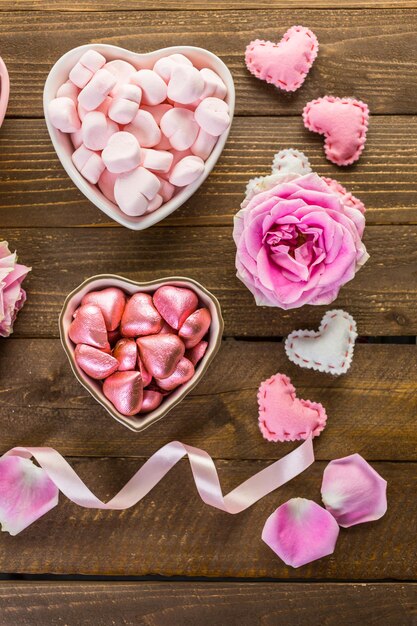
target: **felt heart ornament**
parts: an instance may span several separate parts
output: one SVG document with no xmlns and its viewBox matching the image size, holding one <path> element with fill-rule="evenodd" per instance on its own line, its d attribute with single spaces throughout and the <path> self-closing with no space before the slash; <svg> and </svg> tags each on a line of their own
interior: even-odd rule
<svg viewBox="0 0 417 626">
<path fill-rule="evenodd" d="M 207 68 L 219 75 L 227 89 L 225 100 L 229 107 L 229 116 L 232 121 L 234 110 L 235 92 L 232 75 L 221 59 L 207 50 L 192 46 L 176 46 L 141 54 L 112 45 L 94 43 L 80 46 L 69 51 L 60 58 L 52 68 L 45 83 L 43 100 L 46 124 L 56 152 L 66 172 L 82 193 L 105 214 L 126 227 L 135 230 L 141 230 L 149 227 L 171 214 L 189 199 L 205 180 L 215 165 L 222 152 L 229 133 L 230 127 L 220 134 L 212 151 L 204 163 L 204 169 L 197 179 L 177 192 L 174 197 L 161 204 L 159 208 L 149 213 L 137 216 L 127 215 L 113 202 L 106 197 L 95 184 L 88 182 L 76 168 L 71 158 L 74 150 L 70 136 L 56 129 L 52 124 L 48 109 L 50 102 L 54 99 L 59 88 L 67 80 L 71 70 L 85 52 L 93 50 L 103 55 L 107 61 L 126 61 L 138 69 L 151 69 L 158 60 L 173 54 L 185 55 L 197 69 Z"/>
<path fill-rule="evenodd" d="M 59 323 L 61 341 L 76 378 L 113 418 L 135 432 L 141 431 L 165 416 L 175 406 L 200 382 L 221 345 L 223 324 L 220 306 L 216 298 L 199 283 L 189 278 L 171 277 L 145 282 L 136 282 L 116 275 L 100 275 L 89 278 L 67 296 L 60 316 Z M 100 324 L 101 331 L 105 332 L 104 318 L 100 309 L 92 304 L 80 306 L 86 295 L 92 292 L 99 293 L 109 289 L 120 290 L 129 298 L 135 294 L 152 296 L 162 287 L 179 288 L 196 296 L 195 308 L 209 310 L 212 322 L 204 339 L 183 356 L 185 345 L 170 325 L 164 322 L 158 334 L 140 337 L 137 344 L 135 339 L 120 338 L 115 331 L 107 331 L 106 337 L 112 337 L 113 354 L 82 348 L 81 360 L 74 343 L 89 343 L 85 341 L 77 342 L 78 335 L 73 342 L 69 333 L 83 308 L 91 307 Z M 183 315 L 187 320 L 190 303 L 187 298 L 188 306 L 176 308 L 176 314 L 182 321 Z M 152 385 L 152 374 L 171 390 L 169 394 L 156 384 Z M 86 373 L 83 367 L 100 376 L 105 373 L 105 390 L 102 379 L 94 379 Z M 134 372 L 140 376 L 120 376 L 133 373 L 123 368 L 131 368 L 137 358 L 137 365 Z M 118 360 L 118 371 L 111 373 L 114 360 Z M 171 364 L 167 371 L 160 368 L 169 361 Z M 169 290 L 169 294 L 178 296 L 178 291 Z M 87 338 L 82 333 L 80 338 L 91 340 L 89 331 Z M 161 351 L 166 351 L 163 359 L 159 360 Z M 172 355 L 172 359 L 165 359 L 166 354 Z M 141 398 L 143 405 L 137 413 Z M 170 310 L 166 299 L 167 308 L 165 313 Z M 93 333 L 93 340 L 97 338 Z"/>
<path fill-rule="evenodd" d="M 5 116 L 8 104 L 9 99 L 10 87 L 10 83 L 7 68 L 4 62 L 0 56 L 0 127 L 1 127 Z"/>
<path fill-rule="evenodd" d="M 327 419 L 326 411 L 321 404 L 302 399 L 298 399 L 290 378 L 282 374 L 278 373 L 260 384 L 258 393 L 259 421 L 259 427 L 265 439 L 275 442 L 293 441 L 304 439 L 310 436 L 317 437 L 325 427 Z"/>
<path fill-rule="evenodd" d="M 246 49 L 245 56 L 246 66 L 251 73 L 258 78 L 272 84 L 285 91 L 292 92 L 298 89 L 304 81 L 317 55 L 318 49 L 318 40 L 312 31 L 302 26 L 293 26 L 284 35 L 279 43 L 257 39 L 249 43 Z"/>
<path fill-rule="evenodd" d="M 341 98 L 330 96 L 326 96 L 307 103 L 303 111 L 304 126 L 311 131 L 325 136 L 325 154 L 330 161 L 340 166 L 347 166 L 358 160 L 364 148 L 368 126 L 369 116 L 368 106 L 364 102 L 351 98 Z"/>
<path fill-rule="evenodd" d="M 285 341 L 285 350 L 288 357 L 292 362 L 302 367 L 336 375 L 346 373 L 350 366 L 353 356 L 355 341 L 357 337 L 356 322 L 350 314 L 342 310 L 332 310 L 325 313 L 318 331 L 306 330 L 292 331 Z"/>
</svg>

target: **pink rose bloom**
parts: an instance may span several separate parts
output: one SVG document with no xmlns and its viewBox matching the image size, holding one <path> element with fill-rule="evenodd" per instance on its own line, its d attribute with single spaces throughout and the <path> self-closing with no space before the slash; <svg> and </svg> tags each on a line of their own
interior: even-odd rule
<svg viewBox="0 0 417 626">
<path fill-rule="evenodd" d="M 13 332 L 13 325 L 18 312 L 23 306 L 26 300 L 26 294 L 21 285 L 31 268 L 16 263 L 17 258 L 16 252 L 11 254 L 7 242 L 3 241 L 0 244 L 0 336 L 7 337 Z"/>
<path fill-rule="evenodd" d="M 280 176 L 276 173 L 268 177 L 255 188 L 253 184 L 241 210 L 235 216 L 233 237 L 237 248 L 236 260 L 237 276 L 253 294 L 258 305 L 267 306 L 277 306 L 284 309 L 298 308 L 306 304 L 323 305 L 331 303 L 337 297 L 340 287 L 352 279 L 357 270 L 370 258 L 361 239 L 365 224 L 363 204 L 351 195 L 336 181 L 321 178 L 316 173 Z"/>
</svg>

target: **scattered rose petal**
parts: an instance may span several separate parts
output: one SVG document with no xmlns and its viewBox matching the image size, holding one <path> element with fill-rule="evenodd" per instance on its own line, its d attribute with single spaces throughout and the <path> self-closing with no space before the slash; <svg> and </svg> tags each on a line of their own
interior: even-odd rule
<svg viewBox="0 0 417 626">
<path fill-rule="evenodd" d="M 274 511 L 266 521 L 262 534 L 262 539 L 286 564 L 296 568 L 333 553 L 339 532 L 339 526 L 331 514 L 315 502 L 304 498 L 292 498 Z"/>
<path fill-rule="evenodd" d="M 326 508 L 334 517 L 339 525 L 346 528 L 360 523 L 377 520 L 383 516 L 387 509 L 386 489 L 387 483 L 358 453 L 349 456 L 331 461 L 324 470 L 321 492 L 323 502 Z"/>
<path fill-rule="evenodd" d="M 8 532 L 12 535 L 16 535 L 52 509 L 58 504 L 58 489 L 43 469 L 35 465 L 31 460 L 16 456 L 3 456 L 0 460 L 0 522 L 3 531 Z"/>
</svg>

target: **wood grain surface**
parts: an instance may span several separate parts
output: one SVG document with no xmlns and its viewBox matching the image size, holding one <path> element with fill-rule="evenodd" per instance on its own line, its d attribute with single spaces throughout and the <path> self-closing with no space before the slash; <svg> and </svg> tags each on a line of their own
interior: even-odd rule
<svg viewBox="0 0 417 626">
<path fill-rule="evenodd" d="M 223 153 L 214 170 L 196 194 L 177 211 L 153 228 L 163 228 L 175 226 L 231 226 L 233 217 L 242 201 L 246 184 L 250 178 L 269 173 L 273 156 L 277 151 L 291 146 L 306 153 L 313 169 L 323 176 L 335 178 L 365 203 L 367 225 L 417 223 L 417 197 L 415 191 L 417 172 L 417 116 L 376 116 L 371 119 L 368 143 L 359 163 L 349 168 L 338 168 L 324 158 L 323 138 L 304 129 L 300 116 L 275 118 L 236 117 Z M 77 189 L 61 166 L 50 141 L 44 120 L 8 119 L 4 125 L 0 137 L 0 169 L 3 181 L 0 191 L 0 220 L 3 228 L 24 225 L 33 228 L 45 228 L 95 225 L 117 227 L 115 223 L 90 203 Z"/>
<path fill-rule="evenodd" d="M 233 339 L 224 341 L 216 360 L 200 383 L 188 397 L 154 428 L 149 428 L 138 435 L 122 427 L 110 417 L 80 385 L 74 376 L 59 341 L 15 339 L 0 345 L 0 380 L 8 380 L 8 385 L 2 389 L 0 408 L 1 435 L 0 454 L 17 445 L 51 445 L 65 455 L 104 457 L 125 456 L 138 458 L 150 456 L 160 446 L 175 439 L 205 449 L 216 459 L 258 459 L 273 460 L 294 448 L 295 444 L 273 444 L 264 440 L 258 430 L 256 393 L 260 382 L 278 371 L 290 375 L 299 397 L 323 403 L 328 415 L 328 426 L 315 443 L 316 459 L 329 460 L 357 452 L 369 460 L 417 461 L 414 433 L 417 404 L 415 396 L 416 348 L 412 345 L 393 345 L 357 344 L 349 376 L 334 377 L 297 367 L 286 358 L 282 343 L 237 341 Z"/>
<path fill-rule="evenodd" d="M 233 74 L 236 90 L 237 114 L 254 115 L 298 115 L 308 100 L 330 93 L 342 96 L 355 96 L 367 102 L 373 114 L 417 114 L 416 88 L 417 84 L 417 14 L 404 9 L 375 11 L 366 9 L 350 10 L 268 9 L 258 10 L 194 11 L 148 11 L 92 12 L 82 16 L 74 12 L 5 12 L 1 13 L 2 33 L 2 55 L 12 75 L 12 94 L 9 110 L 10 116 L 41 117 L 43 84 L 51 67 L 60 56 L 70 48 L 90 42 L 108 43 L 142 52 L 172 45 L 193 45 L 207 48 L 221 57 Z M 277 93 L 276 88 L 254 78 L 245 68 L 244 53 L 246 45 L 254 38 L 279 39 L 289 26 L 299 23 L 310 27 L 320 40 L 320 53 L 303 87 L 292 95 Z"/>
<path fill-rule="evenodd" d="M 201 626 L 217 624 L 313 626 L 410 625 L 416 621 L 416 487 L 416 346 L 411 343 L 417 332 L 417 193 L 417 1 L 413 0 L 235 0 L 159 0 L 78 0 L 72 4 L 62 0 L 0 0 L 1 53 L 11 73 L 11 96 L 7 119 L 0 132 L 0 237 L 18 249 L 20 260 L 34 268 L 25 282 L 29 300 L 17 321 L 13 338 L 0 341 L 0 454 L 15 445 L 52 445 L 62 452 L 98 496 L 108 500 L 155 450 L 174 438 L 205 449 L 215 458 L 224 492 L 229 490 L 296 446 L 268 443 L 261 438 L 257 424 L 256 391 L 261 380 L 280 370 L 291 376 L 299 397 L 322 402 L 328 412 L 328 427 L 315 442 L 317 462 L 302 475 L 240 515 L 230 517 L 201 503 L 187 462 L 182 460 L 142 503 L 125 512 L 102 512 L 80 509 L 61 496 L 59 506 L 15 538 L 0 532 L 0 572 L 14 576 L 87 575 L 156 577 L 152 582 L 5 581 L 0 583 L 0 626 L 90 625 Z M 69 48 L 90 42 L 105 42 L 139 51 L 180 44 L 203 46 L 218 54 L 229 66 L 235 79 L 237 108 L 230 136 L 219 162 L 198 193 L 168 219 L 142 234 L 129 231 L 112 222 L 82 196 L 65 174 L 52 147 L 42 116 L 42 86 L 53 63 Z M 315 171 L 338 180 L 367 204 L 366 243 L 372 258 L 333 304 L 354 314 L 361 337 L 348 375 L 335 378 L 296 367 L 287 360 L 280 339 L 296 328 L 316 328 L 327 307 L 307 307 L 289 312 L 256 307 L 250 294 L 235 277 L 232 226 L 248 178 L 268 173 L 274 152 L 290 146 L 305 151 Z M 59 342 L 57 319 L 66 294 L 89 275 L 115 272 L 140 281 L 179 273 L 199 280 L 220 299 L 225 320 L 225 339 L 212 367 L 191 395 L 155 427 L 136 435 L 115 422 L 75 380 Z M 334 555 L 295 570 L 285 566 L 259 538 L 266 517 L 290 496 L 320 500 L 321 477 L 328 460 L 356 452 L 364 455 L 388 482 L 388 513 L 380 521 L 342 530 Z M 366 151 L 354 167 L 336 168 L 324 158 L 322 138 L 304 129 L 300 114 L 306 102 L 327 93 L 362 98 L 372 111 Z M 277 41 L 293 23 L 308 26 L 319 36 L 320 53 L 303 87 L 290 97 L 252 77 L 244 66 L 244 46 L 256 37 Z M 168 583 L 157 577 L 177 577 Z"/>
<path fill-rule="evenodd" d="M 284 623 L 305 626 L 322 623 L 324 605 L 329 608 L 326 618 L 326 626 L 366 624 L 370 626 L 413 626 L 415 611 L 416 585 L 392 584 L 313 584 L 299 583 L 295 585 L 286 583 L 155 583 L 135 582 L 121 583 L 93 582 L 89 583 L 59 582 L 49 583 L 12 582 L 0 584 L 0 625 L 39 626 L 59 626 L 63 624 L 93 626 L 104 623 L 119 626 L 192 626 L 196 624 L 229 624 L 273 626 Z"/>
</svg>

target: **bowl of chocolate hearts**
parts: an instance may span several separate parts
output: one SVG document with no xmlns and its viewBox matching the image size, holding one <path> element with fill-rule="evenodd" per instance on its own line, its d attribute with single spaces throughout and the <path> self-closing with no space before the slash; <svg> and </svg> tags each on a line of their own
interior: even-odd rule
<svg viewBox="0 0 417 626">
<path fill-rule="evenodd" d="M 62 56 L 51 69 L 44 86 L 44 112 L 49 134 L 60 161 L 72 180 L 84 195 L 108 216 L 130 229 L 142 230 L 160 221 L 177 209 L 198 189 L 215 165 L 224 147 L 233 117 L 235 94 L 231 73 L 221 59 L 205 49 L 189 46 L 177 46 L 142 54 L 105 44 L 88 44 L 71 50 Z"/>
<path fill-rule="evenodd" d="M 136 282 L 116 275 L 97 275 L 86 280 L 67 296 L 59 320 L 61 341 L 77 379 L 104 408 L 117 420 L 132 430 L 139 432 L 163 417 L 194 388 L 206 371 L 218 350 L 222 341 L 223 323 L 220 306 L 216 298 L 199 283 L 189 278 L 170 277 L 148 282 Z"/>
</svg>

